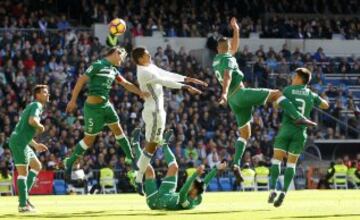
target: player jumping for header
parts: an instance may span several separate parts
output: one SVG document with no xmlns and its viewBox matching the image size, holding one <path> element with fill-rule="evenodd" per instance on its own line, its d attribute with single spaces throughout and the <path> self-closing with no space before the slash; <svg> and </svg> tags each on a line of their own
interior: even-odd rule
<svg viewBox="0 0 360 220">
<path fill-rule="evenodd" d="M 305 118 L 287 98 L 278 90 L 259 88 L 245 88 L 243 81 L 244 76 L 239 68 L 236 60 L 233 55 L 237 52 L 239 45 L 239 27 L 237 23 L 236 18 L 232 18 L 230 23 L 233 30 L 233 35 L 231 43 L 227 38 L 223 37 L 219 39 L 217 49 L 218 53 L 215 58 L 212 65 L 217 79 L 222 86 L 222 92 L 220 100 L 220 104 L 228 103 L 235 116 L 239 130 L 240 136 L 236 142 L 235 147 L 235 154 L 233 164 L 233 170 L 239 182 L 241 177 L 240 172 L 240 162 L 245 149 L 246 144 L 251 135 L 251 131 L 250 122 L 252 118 L 252 112 L 255 106 L 276 102 L 284 111 L 288 115 L 293 119 L 296 125 L 316 126 L 317 124 Z"/>
<path fill-rule="evenodd" d="M 137 169 L 135 161 L 131 151 L 131 147 L 127 138 L 119 122 L 119 118 L 116 111 L 113 106 L 109 101 L 109 94 L 114 80 L 127 90 L 138 95 L 142 98 L 149 96 L 149 94 L 141 91 L 134 85 L 121 76 L 117 68 L 124 62 L 127 55 L 125 49 L 118 47 L 114 47 L 109 49 L 104 59 L 97 60 L 86 70 L 85 74 L 80 76 L 73 90 L 71 99 L 67 106 L 66 111 L 70 112 L 74 111 L 79 93 L 86 83 L 88 84 L 88 96 L 84 105 L 85 136 L 76 146 L 74 151 L 70 157 L 64 159 L 64 164 L 66 172 L 66 177 L 70 176 L 72 167 L 74 163 L 79 157 L 83 155 L 86 150 L 92 146 L 97 135 L 102 131 L 104 126 L 108 126 L 115 136 L 117 142 L 125 154 L 127 159 L 132 161 L 133 169 Z"/>
<path fill-rule="evenodd" d="M 285 197 L 285 195 L 295 174 L 295 169 L 298 158 L 302 152 L 306 143 L 307 137 L 306 127 L 296 125 L 293 118 L 286 114 L 284 114 L 282 118 L 281 127 L 275 139 L 274 148 L 274 152 L 272 161 L 270 187 L 271 191 L 269 196 L 268 203 L 274 203 L 274 207 L 280 207 Z M 283 90 L 284 96 L 290 100 L 300 111 L 304 116 L 309 117 L 314 106 L 318 106 L 322 109 L 327 109 L 329 106 L 328 102 L 306 87 L 311 80 L 311 72 L 305 68 L 297 68 L 292 80 L 292 85 L 287 87 Z M 281 163 L 286 156 L 287 158 L 286 168 L 284 178 L 284 185 L 282 191 L 276 201 L 274 202 L 277 195 L 275 191 L 276 185 L 280 170 Z"/>
</svg>

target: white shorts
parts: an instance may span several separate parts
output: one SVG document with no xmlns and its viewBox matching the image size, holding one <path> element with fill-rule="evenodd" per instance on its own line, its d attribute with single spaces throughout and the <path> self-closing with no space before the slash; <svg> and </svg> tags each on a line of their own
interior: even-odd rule
<svg viewBox="0 0 360 220">
<path fill-rule="evenodd" d="M 165 129 L 166 117 L 166 112 L 164 111 L 155 112 L 151 111 L 143 111 L 142 113 L 142 117 L 145 123 L 145 137 L 147 142 L 159 143 L 162 141 L 163 135 Z"/>
</svg>

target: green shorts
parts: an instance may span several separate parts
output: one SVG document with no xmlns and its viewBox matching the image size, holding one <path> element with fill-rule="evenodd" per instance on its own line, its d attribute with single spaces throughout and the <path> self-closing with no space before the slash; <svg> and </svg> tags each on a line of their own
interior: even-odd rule
<svg viewBox="0 0 360 220">
<path fill-rule="evenodd" d="M 105 125 L 109 125 L 114 124 L 119 122 L 119 119 L 116 111 L 112 104 L 108 101 L 107 102 L 99 104 L 91 104 L 85 103 L 84 106 L 84 116 L 85 126 L 84 130 L 86 135 L 96 135 L 100 133 Z"/>
<path fill-rule="evenodd" d="M 10 138 L 9 143 L 10 148 L 15 165 L 15 166 L 19 166 L 23 165 L 24 166 L 28 166 L 29 163 L 32 158 L 36 158 L 36 155 L 32 148 L 29 145 L 21 143 L 15 140 L 15 138 Z"/>
<path fill-rule="evenodd" d="M 286 125 L 281 127 L 278 134 L 275 139 L 274 148 L 275 149 L 287 152 L 288 153 L 297 156 L 301 154 L 304 149 L 307 140 L 307 136 L 306 129 L 300 128 L 299 128 L 295 126 L 288 125 L 287 127 Z"/>
<path fill-rule="evenodd" d="M 170 196 L 175 193 L 177 186 L 177 178 L 176 176 L 173 176 L 169 177 L 165 177 L 161 183 L 160 187 L 158 189 L 157 187 L 156 180 L 154 179 L 149 179 L 145 180 L 144 188 L 145 188 L 146 199 L 147 205 L 148 205 L 150 209 L 160 209 L 167 208 L 165 207 L 169 204 L 174 202 L 172 200 L 173 196 Z"/>
<path fill-rule="evenodd" d="M 252 117 L 253 107 L 255 106 L 264 105 L 266 102 L 270 93 L 270 90 L 261 88 L 260 89 L 248 88 L 243 88 L 228 97 L 228 103 L 235 116 L 237 123 L 239 128 L 243 127 L 248 123 L 251 121 Z"/>
</svg>

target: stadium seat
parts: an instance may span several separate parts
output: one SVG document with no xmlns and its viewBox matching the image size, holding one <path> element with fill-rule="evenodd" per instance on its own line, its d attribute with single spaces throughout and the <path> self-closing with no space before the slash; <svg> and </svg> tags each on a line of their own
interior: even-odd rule
<svg viewBox="0 0 360 220">
<path fill-rule="evenodd" d="M 57 195 L 65 195 L 67 192 L 67 188 L 66 184 L 64 180 L 56 179 L 55 179 L 53 183 L 54 194 L 55 193 Z"/>
<path fill-rule="evenodd" d="M 208 191 L 219 191 L 219 182 L 218 178 L 213 178 L 208 185 Z"/>
<path fill-rule="evenodd" d="M 114 178 L 108 177 L 105 177 L 101 178 L 100 184 L 101 186 L 101 190 L 103 194 L 111 193 L 115 193 L 116 195 L 117 191 L 116 184 L 116 180 Z"/>
<path fill-rule="evenodd" d="M 257 191 L 268 191 L 269 189 L 269 177 L 267 176 L 256 175 L 255 178 L 255 185 L 256 183 L 255 187 Z"/>
<path fill-rule="evenodd" d="M 14 195 L 13 184 L 12 185 L 12 180 L 8 181 L 1 181 L 0 184 L 0 197 L 3 194 L 7 194 Z"/>
<path fill-rule="evenodd" d="M 254 191 L 256 187 L 255 186 L 255 178 L 253 177 L 245 177 L 243 176 L 244 181 L 241 184 L 241 190 L 244 191 Z"/>
<path fill-rule="evenodd" d="M 232 186 L 231 183 L 230 178 L 226 177 L 223 177 L 219 178 L 219 189 L 222 191 L 230 191 L 232 190 Z"/>
<path fill-rule="evenodd" d="M 343 173 L 338 173 L 340 174 L 335 174 L 334 177 L 334 181 L 333 185 L 334 189 L 348 189 L 347 178 L 347 177 L 346 173 L 342 174 Z"/>
</svg>

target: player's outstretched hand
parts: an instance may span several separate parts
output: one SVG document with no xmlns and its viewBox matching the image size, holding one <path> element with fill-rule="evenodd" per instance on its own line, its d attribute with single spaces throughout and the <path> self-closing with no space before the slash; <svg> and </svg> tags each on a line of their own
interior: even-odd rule
<svg viewBox="0 0 360 220">
<path fill-rule="evenodd" d="M 190 94 L 195 95 L 202 94 L 202 92 L 196 88 L 193 87 L 188 85 L 185 85 L 184 87 Z"/>
<path fill-rule="evenodd" d="M 185 82 L 192 83 L 200 85 L 207 87 L 208 85 L 207 83 L 201 80 L 195 78 L 187 77 L 185 80 Z"/>
<path fill-rule="evenodd" d="M 77 106 L 76 102 L 72 101 L 71 101 L 67 104 L 66 111 L 68 113 L 70 113 L 74 111 Z"/>
<path fill-rule="evenodd" d="M 34 147 L 37 152 L 41 152 L 48 151 L 48 148 L 43 144 L 40 143 L 34 146 Z"/>
<path fill-rule="evenodd" d="M 205 166 L 204 165 L 200 165 L 200 167 L 199 165 L 196 171 L 198 174 L 198 175 L 202 175 L 203 174 L 205 170 Z"/>
<path fill-rule="evenodd" d="M 222 94 L 219 100 L 219 104 L 222 105 L 226 105 L 227 101 L 227 95 L 226 94 Z"/>
<path fill-rule="evenodd" d="M 238 24 L 237 23 L 237 19 L 234 17 L 232 17 L 230 23 L 231 26 L 233 30 L 239 30 L 240 29 Z"/>
</svg>

